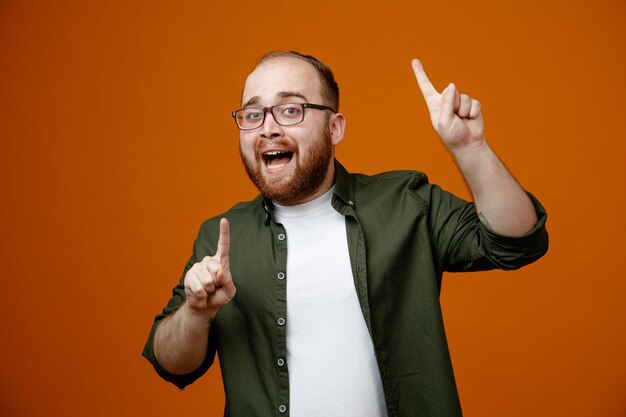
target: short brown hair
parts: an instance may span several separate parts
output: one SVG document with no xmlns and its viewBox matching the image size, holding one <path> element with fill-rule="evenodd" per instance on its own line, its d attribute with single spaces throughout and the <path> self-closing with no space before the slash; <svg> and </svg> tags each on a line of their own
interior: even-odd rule
<svg viewBox="0 0 626 417">
<path fill-rule="evenodd" d="M 312 65 L 318 73 L 322 82 L 322 96 L 326 103 L 323 103 L 334 109 L 336 113 L 339 109 L 339 88 L 331 69 L 314 57 L 309 55 L 306 55 L 296 51 L 288 51 L 280 50 L 270 52 L 261 57 L 257 63 L 257 67 L 261 64 L 274 58 L 289 57 L 293 57 L 304 60 Z"/>
</svg>

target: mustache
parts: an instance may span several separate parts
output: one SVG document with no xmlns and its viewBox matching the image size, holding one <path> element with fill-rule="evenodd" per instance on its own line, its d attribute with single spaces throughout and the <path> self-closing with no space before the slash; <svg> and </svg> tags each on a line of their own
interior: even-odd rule
<svg viewBox="0 0 626 417">
<path fill-rule="evenodd" d="M 298 152 L 298 147 L 297 143 L 293 140 L 283 138 L 279 139 L 261 139 L 256 142 L 255 147 L 255 155 L 260 156 L 264 150 L 271 146 L 274 147 L 279 147 L 287 151 L 297 154 Z"/>
</svg>

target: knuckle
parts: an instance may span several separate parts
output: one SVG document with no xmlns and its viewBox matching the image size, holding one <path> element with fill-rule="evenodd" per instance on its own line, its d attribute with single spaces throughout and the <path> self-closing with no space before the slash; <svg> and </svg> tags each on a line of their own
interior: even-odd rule
<svg viewBox="0 0 626 417">
<path fill-rule="evenodd" d="M 207 274 L 204 278 L 202 284 L 205 287 L 213 287 L 215 284 L 215 279 L 214 274 Z"/>
<path fill-rule="evenodd" d="M 197 280 L 197 272 L 198 272 L 197 268 L 196 268 L 193 267 L 189 269 L 185 275 L 185 276 L 184 282 L 187 287 L 192 281 Z"/>
<path fill-rule="evenodd" d="M 209 275 L 211 276 L 209 277 L 214 277 L 217 272 L 217 267 L 213 264 L 209 264 L 211 265 L 207 265 L 208 276 Z"/>
<path fill-rule="evenodd" d="M 205 291 L 199 290 L 197 290 L 193 292 L 194 297 L 197 299 L 205 299 L 207 295 Z"/>
<path fill-rule="evenodd" d="M 189 288 L 188 286 L 190 294 L 196 299 L 201 299 L 206 297 L 206 292 L 201 288 L 203 287 L 195 286 L 190 286 Z"/>
<path fill-rule="evenodd" d="M 212 276 L 209 274 L 204 275 L 200 281 L 200 283 L 201 287 L 206 288 L 204 289 L 212 288 L 214 284 L 214 282 Z"/>
</svg>

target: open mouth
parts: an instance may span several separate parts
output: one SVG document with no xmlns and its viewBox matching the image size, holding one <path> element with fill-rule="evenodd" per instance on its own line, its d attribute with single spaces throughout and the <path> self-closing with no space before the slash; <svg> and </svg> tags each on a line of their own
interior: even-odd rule
<svg viewBox="0 0 626 417">
<path fill-rule="evenodd" d="M 275 170 L 279 169 L 288 164 L 291 160 L 293 156 L 293 152 L 287 151 L 271 151 L 263 154 L 262 157 L 265 164 L 267 168 L 271 170 Z"/>
</svg>

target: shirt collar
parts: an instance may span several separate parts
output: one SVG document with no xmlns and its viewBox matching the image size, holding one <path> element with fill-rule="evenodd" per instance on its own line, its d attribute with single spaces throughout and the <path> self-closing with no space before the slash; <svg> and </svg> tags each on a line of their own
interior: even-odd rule
<svg viewBox="0 0 626 417">
<path fill-rule="evenodd" d="M 354 187 L 349 174 L 345 168 L 335 159 L 335 190 L 334 195 L 345 205 L 350 206 L 354 208 L 356 203 L 355 200 L 355 196 Z"/>
</svg>

